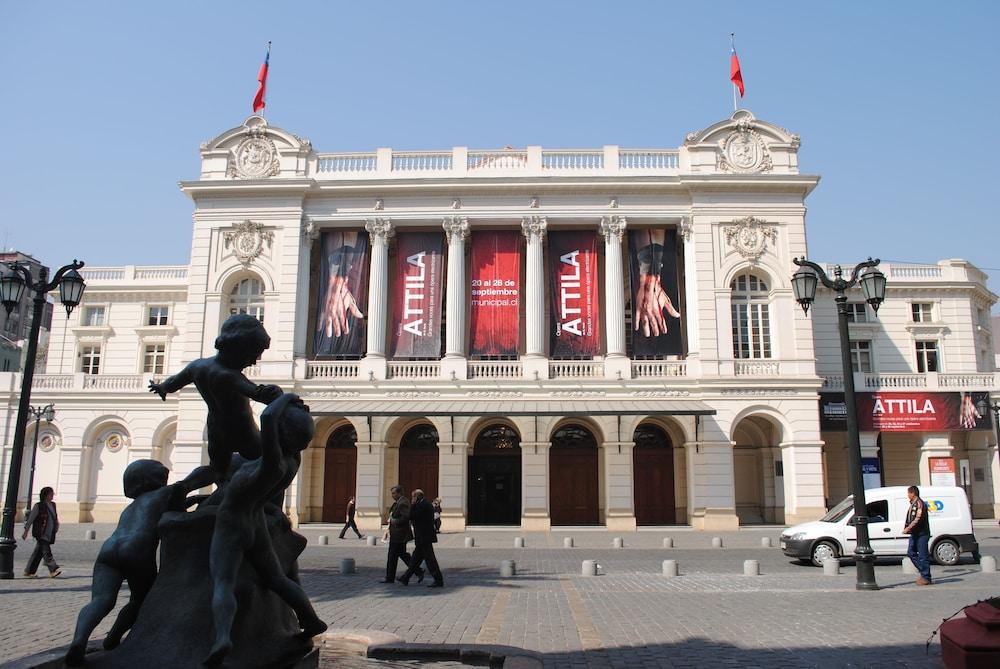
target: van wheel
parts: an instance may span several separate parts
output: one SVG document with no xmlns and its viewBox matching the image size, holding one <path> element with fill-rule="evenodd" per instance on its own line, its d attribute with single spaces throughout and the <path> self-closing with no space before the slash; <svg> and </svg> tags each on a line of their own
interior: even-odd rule
<svg viewBox="0 0 1000 669">
<path fill-rule="evenodd" d="M 824 540 L 816 543 L 812 549 L 811 561 L 814 566 L 818 567 L 822 567 L 826 559 L 831 558 L 835 559 L 839 557 L 839 553 L 836 545 L 829 541 Z"/>
<path fill-rule="evenodd" d="M 951 539 L 944 539 L 935 544 L 933 551 L 933 558 L 936 564 L 944 566 L 954 566 L 959 562 L 960 554 L 958 543 Z"/>
</svg>

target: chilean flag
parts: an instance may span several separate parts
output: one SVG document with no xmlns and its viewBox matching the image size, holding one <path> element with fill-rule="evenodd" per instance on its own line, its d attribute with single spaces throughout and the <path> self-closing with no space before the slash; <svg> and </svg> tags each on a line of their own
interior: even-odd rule
<svg viewBox="0 0 1000 669">
<path fill-rule="evenodd" d="M 732 82 L 738 89 L 741 99 L 744 95 L 744 91 L 745 89 L 738 57 L 734 47 L 733 46 L 731 53 L 731 73 L 730 78 Z"/>
<path fill-rule="evenodd" d="M 259 86 L 253 101 L 253 112 L 256 113 L 263 109 L 266 105 L 265 101 L 266 89 L 266 83 L 269 66 L 270 43 L 269 42 L 265 61 L 261 66 L 259 71 L 258 78 Z"/>
</svg>

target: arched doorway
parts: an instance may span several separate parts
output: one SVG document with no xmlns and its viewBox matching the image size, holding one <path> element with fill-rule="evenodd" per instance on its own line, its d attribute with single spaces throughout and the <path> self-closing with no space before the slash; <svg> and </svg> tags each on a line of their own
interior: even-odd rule
<svg viewBox="0 0 1000 669">
<path fill-rule="evenodd" d="M 557 430 L 553 436 L 549 456 L 550 504 L 550 521 L 552 525 L 580 525 L 599 524 L 599 503 L 598 450 L 596 440 L 590 431 L 580 425 L 568 425 Z"/>
<path fill-rule="evenodd" d="M 516 525 L 520 523 L 521 507 L 521 454 L 519 437 L 516 431 L 506 425 L 493 425 L 482 430 L 477 437 L 469 461 L 468 508 L 468 523 L 476 525 Z"/>
<path fill-rule="evenodd" d="M 433 500 L 438 494 L 438 469 L 439 465 L 438 434 L 433 426 L 425 424 L 411 428 L 403 435 L 399 449 L 398 480 L 408 495 L 416 488 L 422 489 L 429 500 Z"/>
<path fill-rule="evenodd" d="M 745 525 L 782 522 L 784 511 L 783 482 L 783 466 L 780 447 L 780 428 L 764 416 L 754 415 L 743 418 L 733 430 L 734 501 L 740 525 Z"/>
<path fill-rule="evenodd" d="M 674 479 L 674 451 L 672 442 L 666 432 L 660 428 L 652 425 L 645 424 L 639 426 L 634 433 L 633 467 L 634 487 L 634 506 L 637 525 L 667 525 L 676 523 L 676 513 Z"/>
<path fill-rule="evenodd" d="M 356 450 L 357 434 L 355 429 L 348 425 L 334 430 L 327 440 L 325 451 L 322 521 L 334 523 L 344 522 L 348 498 L 356 494 L 357 448 Z"/>
</svg>

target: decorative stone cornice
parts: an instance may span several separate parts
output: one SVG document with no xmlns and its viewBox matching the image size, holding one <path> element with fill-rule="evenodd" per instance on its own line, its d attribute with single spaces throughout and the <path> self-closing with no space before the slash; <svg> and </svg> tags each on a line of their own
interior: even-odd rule
<svg viewBox="0 0 1000 669">
<path fill-rule="evenodd" d="M 609 243 L 614 237 L 620 242 L 622 241 L 624 232 L 627 226 L 627 219 L 623 216 L 617 215 L 615 216 L 605 216 L 601 219 L 599 228 L 600 232 L 605 239 L 605 243 Z"/>
<path fill-rule="evenodd" d="M 233 224 L 232 229 L 224 232 L 223 237 L 225 248 L 231 248 L 234 255 L 246 269 L 263 253 L 265 243 L 269 248 L 273 243 L 274 232 L 266 230 L 264 225 L 248 220 Z"/>
<path fill-rule="evenodd" d="M 446 239 L 448 244 L 457 239 L 463 242 L 470 236 L 470 225 L 467 218 L 462 216 L 451 216 L 444 218 L 442 226 L 446 235 Z"/>
<path fill-rule="evenodd" d="M 775 243 L 777 231 L 773 225 L 769 225 L 765 220 L 750 216 L 740 219 L 735 219 L 732 224 L 726 227 L 724 232 L 727 243 L 752 264 L 756 264 L 767 249 L 767 242 Z"/>
<path fill-rule="evenodd" d="M 386 244 L 392 237 L 394 233 L 393 227 L 389 218 L 368 218 L 365 224 L 365 229 L 369 234 L 373 246 L 377 243 Z"/>
<path fill-rule="evenodd" d="M 522 218 L 522 233 L 530 243 L 533 239 L 538 242 L 543 241 L 547 227 L 547 219 L 543 216 L 526 216 Z"/>
</svg>

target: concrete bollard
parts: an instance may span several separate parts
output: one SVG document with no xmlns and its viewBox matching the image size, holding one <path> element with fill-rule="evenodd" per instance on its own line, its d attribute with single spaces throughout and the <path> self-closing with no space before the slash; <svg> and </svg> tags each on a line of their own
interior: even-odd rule
<svg viewBox="0 0 1000 669">
<path fill-rule="evenodd" d="M 991 556 L 982 556 L 980 560 L 981 571 L 984 573 L 993 573 L 997 571 L 997 562 L 995 557 Z"/>
<path fill-rule="evenodd" d="M 745 560 L 743 566 L 743 572 L 744 576 L 760 576 L 760 566 L 758 560 Z"/>
<path fill-rule="evenodd" d="M 919 571 L 909 558 L 904 558 L 901 565 L 903 574 L 914 575 L 919 574 Z"/>
<path fill-rule="evenodd" d="M 835 576 L 840 574 L 840 562 L 838 558 L 828 557 L 823 561 L 823 572 L 825 576 Z"/>
<path fill-rule="evenodd" d="M 669 537 L 667 537 L 663 539 L 663 548 L 673 548 L 674 546 L 674 542 L 673 538 Z"/>
<path fill-rule="evenodd" d="M 574 546 L 574 539 L 571 537 L 565 537 L 563 541 L 563 544 L 564 548 L 573 548 Z"/>
<path fill-rule="evenodd" d="M 512 577 L 516 575 L 516 565 L 515 561 L 511 560 L 503 560 L 500 564 L 499 572 L 501 577 Z"/>
<path fill-rule="evenodd" d="M 466 537 L 464 541 L 464 544 L 466 548 L 471 548 L 475 547 L 475 539 L 472 537 Z"/>
<path fill-rule="evenodd" d="M 342 575 L 347 574 L 352 574 L 356 572 L 356 564 L 354 558 L 344 558 L 340 560 L 340 572 Z"/>
<path fill-rule="evenodd" d="M 624 542 L 623 538 L 619 537 L 617 537 L 613 539 L 613 547 L 617 549 L 623 548 L 624 546 Z"/>
<path fill-rule="evenodd" d="M 721 537 L 713 537 L 712 540 L 712 547 L 715 548 L 723 548 L 723 541 Z"/>
<path fill-rule="evenodd" d="M 96 540 L 96 531 L 94 530 L 88 530 L 85 532 L 85 536 L 86 540 Z"/>
<path fill-rule="evenodd" d="M 761 540 L 761 546 L 764 548 L 768 548 L 772 547 L 772 541 L 770 537 L 762 537 Z"/>
<path fill-rule="evenodd" d="M 372 547 L 377 546 L 378 541 L 377 537 L 370 535 L 366 537 L 366 545 Z"/>
<path fill-rule="evenodd" d="M 329 541 L 328 536 L 326 535 L 319 535 L 318 538 L 318 544 L 321 545 L 328 545 Z"/>
<path fill-rule="evenodd" d="M 598 566 L 596 560 L 583 560 L 582 565 L 581 572 L 583 576 L 597 576 Z"/>
<path fill-rule="evenodd" d="M 514 540 L 514 547 L 517 548 L 524 548 L 525 546 L 525 539 L 522 537 L 516 537 Z"/>
<path fill-rule="evenodd" d="M 678 576 L 678 564 L 676 560 L 669 559 L 662 562 L 662 574 L 667 577 L 674 577 Z"/>
</svg>

